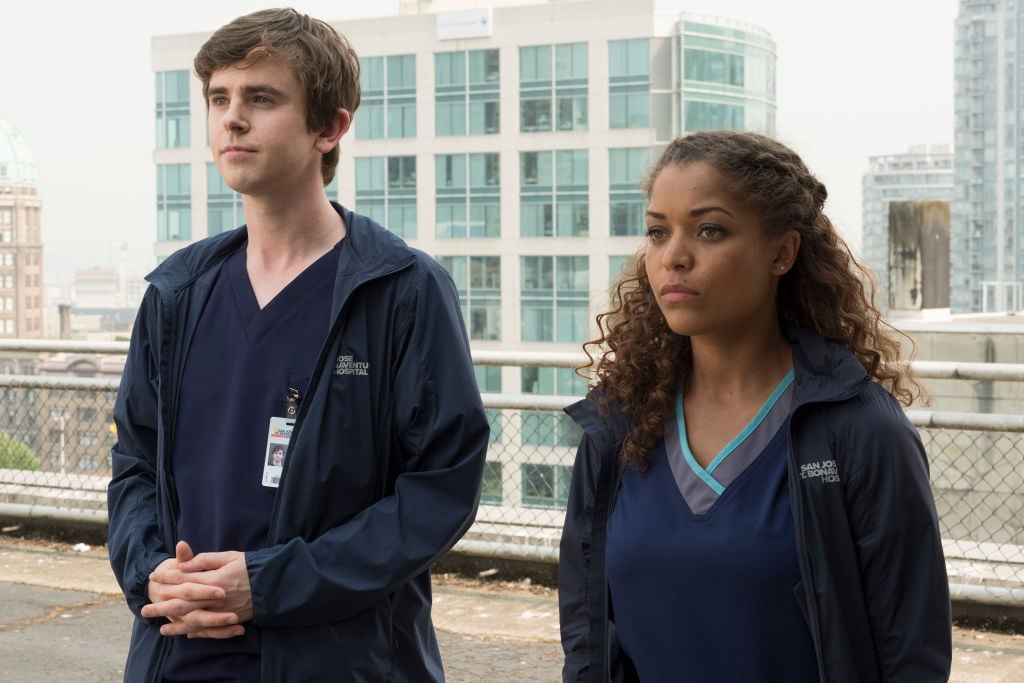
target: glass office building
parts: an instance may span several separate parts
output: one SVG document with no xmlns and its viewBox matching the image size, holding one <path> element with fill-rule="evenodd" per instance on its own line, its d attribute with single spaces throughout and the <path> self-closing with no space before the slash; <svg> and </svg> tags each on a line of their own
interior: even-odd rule
<svg viewBox="0 0 1024 683">
<path fill-rule="evenodd" d="M 1024 52 L 1024 10 L 1018 0 L 961 0 L 956 25 L 955 87 L 955 191 L 951 214 L 951 309 L 956 313 L 1024 311 L 1021 196 L 1024 167 L 1022 163 L 1022 99 L 1024 92 L 1021 81 Z"/>
</svg>

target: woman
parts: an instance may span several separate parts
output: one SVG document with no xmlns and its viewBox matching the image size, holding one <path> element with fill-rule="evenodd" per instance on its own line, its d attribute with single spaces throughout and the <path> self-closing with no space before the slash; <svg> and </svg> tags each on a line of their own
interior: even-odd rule
<svg viewBox="0 0 1024 683">
<path fill-rule="evenodd" d="M 598 317 L 600 338 L 587 344 L 594 387 L 587 398 L 567 410 L 585 431 L 575 464 L 561 546 L 559 588 L 565 681 L 811 682 L 947 681 L 952 657 L 948 584 L 923 445 L 898 403 L 910 404 L 920 390 L 863 286 L 865 275 L 822 210 L 827 191 L 792 150 L 761 135 L 720 131 L 691 134 L 670 144 L 641 186 L 648 200 L 646 245 L 616 291 L 613 310 Z"/>
</svg>

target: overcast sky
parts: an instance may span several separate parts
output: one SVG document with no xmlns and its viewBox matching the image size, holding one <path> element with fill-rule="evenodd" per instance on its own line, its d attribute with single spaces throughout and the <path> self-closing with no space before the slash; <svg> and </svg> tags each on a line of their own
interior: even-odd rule
<svg viewBox="0 0 1024 683">
<path fill-rule="evenodd" d="M 100 0 L 90 3 L 26 0 L 5 4 L 0 23 L 0 118 L 21 131 L 38 164 L 43 202 L 44 264 L 46 281 L 63 280 L 76 268 L 116 263 L 125 243 L 128 266 L 144 273 L 151 265 L 155 234 L 154 127 L 154 93 L 150 46 L 152 35 L 213 30 L 237 16 L 274 4 L 237 0 L 177 0 L 152 4 L 125 0 Z M 767 29 L 777 46 L 777 137 L 794 147 L 831 191 L 827 211 L 855 249 L 860 246 L 861 181 L 870 155 L 905 152 L 911 144 L 952 143 L 954 25 L 957 0 L 861 0 L 857 3 L 822 0 L 664 0 L 664 7 L 736 19 Z M 397 14 L 398 0 L 374 0 L 370 2 L 311 0 L 292 3 L 295 8 L 327 21 Z"/>
</svg>

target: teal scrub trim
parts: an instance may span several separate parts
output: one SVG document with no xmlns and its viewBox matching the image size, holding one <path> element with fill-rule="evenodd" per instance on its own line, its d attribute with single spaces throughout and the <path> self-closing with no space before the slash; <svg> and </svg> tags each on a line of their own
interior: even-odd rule
<svg viewBox="0 0 1024 683">
<path fill-rule="evenodd" d="M 676 408 L 676 415 L 680 439 L 680 445 L 685 460 L 695 474 L 711 488 L 716 494 L 721 495 L 726 488 L 711 475 L 722 461 L 752 433 L 763 420 L 778 400 L 795 379 L 795 371 L 791 369 L 781 381 L 758 412 L 740 433 L 735 437 L 719 452 L 706 469 L 697 462 L 690 449 L 688 443 L 683 405 L 682 391 L 677 395 Z"/>
</svg>

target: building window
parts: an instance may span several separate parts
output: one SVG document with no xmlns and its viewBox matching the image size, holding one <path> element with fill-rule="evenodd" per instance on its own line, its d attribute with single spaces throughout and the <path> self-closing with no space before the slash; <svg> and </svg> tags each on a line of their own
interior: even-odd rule
<svg viewBox="0 0 1024 683">
<path fill-rule="evenodd" d="M 463 313 L 470 339 L 477 340 L 501 340 L 500 315 L 501 302 L 500 293 L 500 256 L 439 256 L 438 261 L 451 275 L 458 291 Z"/>
<path fill-rule="evenodd" d="M 644 234 L 646 227 L 645 215 L 646 211 L 646 202 L 639 190 L 639 185 L 650 164 L 650 149 L 643 147 L 638 148 L 621 148 L 609 150 L 609 175 L 610 179 L 609 192 L 610 209 L 609 214 L 609 233 L 613 236 L 638 236 Z"/>
<path fill-rule="evenodd" d="M 356 210 L 380 223 L 399 236 L 409 238 L 416 238 L 416 157 L 412 156 L 394 157 L 365 157 L 356 159 Z"/>
<path fill-rule="evenodd" d="M 156 72 L 156 148 L 174 148 L 190 146 L 189 119 L 189 70 Z"/>
<path fill-rule="evenodd" d="M 359 115 L 356 119 L 355 130 L 357 139 L 407 138 L 416 136 L 416 104 L 415 55 L 397 55 L 385 57 L 368 57 L 361 60 L 360 83 L 362 96 Z"/>
<path fill-rule="evenodd" d="M 588 51 L 586 43 L 567 44 L 520 47 L 520 131 L 525 132 L 588 130 Z"/>
<path fill-rule="evenodd" d="M 521 340 L 526 341 L 559 342 L 585 342 L 588 331 L 589 273 L 588 256 L 522 256 L 521 261 Z"/>
<path fill-rule="evenodd" d="M 549 411 L 527 411 L 523 410 L 521 437 L 523 445 L 546 446 L 563 446 L 570 447 L 578 445 L 583 433 L 577 424 L 563 412 L 553 413 Z M 535 367 L 523 367 L 521 371 L 521 389 L 524 394 L 529 394 L 584 397 L 587 391 L 587 382 L 576 374 L 572 368 Z"/>
<path fill-rule="evenodd" d="M 227 185 L 214 163 L 207 163 L 206 169 L 207 175 L 207 215 L 208 235 L 212 236 L 238 227 L 245 222 L 241 196 Z"/>
<path fill-rule="evenodd" d="M 684 53 L 684 79 L 689 80 L 716 83 L 742 87 L 744 83 L 744 70 L 745 60 L 742 55 L 716 51 L 712 51 L 690 48 L 685 48 Z"/>
<path fill-rule="evenodd" d="M 500 72 L 499 51 L 496 49 L 435 53 L 435 135 L 440 136 L 496 134 L 500 131 Z"/>
<path fill-rule="evenodd" d="M 613 292 L 615 287 L 625 274 L 629 262 L 630 256 L 624 255 L 611 255 L 609 258 L 609 289 Z"/>
<path fill-rule="evenodd" d="M 157 168 L 157 197 L 158 241 L 177 240 L 186 241 L 191 239 L 191 208 L 190 195 L 191 189 L 189 164 L 159 164 Z"/>
<path fill-rule="evenodd" d="M 564 509 L 566 507 L 571 477 L 571 467 L 559 465 L 549 465 L 528 463 L 521 466 L 522 484 L 522 502 L 525 507 L 555 507 Z"/>
<path fill-rule="evenodd" d="M 501 381 L 501 366 L 481 366 L 475 365 L 474 370 L 479 390 L 485 393 L 501 393 L 502 388 Z M 490 429 L 489 438 L 489 443 L 494 444 L 502 442 L 503 419 L 501 410 L 488 408 L 486 413 Z"/>
<path fill-rule="evenodd" d="M 609 42 L 609 128 L 645 128 L 650 126 L 650 54 L 649 39 L 618 40 Z"/>
<path fill-rule="evenodd" d="M 691 100 L 686 100 L 684 107 L 684 120 L 685 130 L 689 132 L 704 130 L 724 129 L 729 130 L 745 130 L 745 108 L 742 103 L 730 104 L 719 102 L 707 102 Z"/>
<path fill-rule="evenodd" d="M 502 475 L 502 463 L 498 461 L 489 460 L 485 462 L 480 502 L 484 504 L 498 505 L 502 503 L 502 492 L 503 488 Z"/>
<path fill-rule="evenodd" d="M 520 236 L 525 237 L 571 236 L 576 237 L 587 236 L 589 232 L 588 175 L 589 173 L 588 150 L 558 150 L 558 151 L 521 152 L 521 177 Z"/>
<path fill-rule="evenodd" d="M 11 225 L 13 222 L 13 210 L 10 208 L 2 207 L 0 210 L 0 225 Z"/>
<path fill-rule="evenodd" d="M 436 171 L 435 178 L 437 183 L 435 233 L 438 238 L 500 237 L 500 176 L 499 155 L 495 153 L 479 153 L 474 154 L 440 155 L 436 156 Z"/>
</svg>

